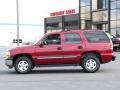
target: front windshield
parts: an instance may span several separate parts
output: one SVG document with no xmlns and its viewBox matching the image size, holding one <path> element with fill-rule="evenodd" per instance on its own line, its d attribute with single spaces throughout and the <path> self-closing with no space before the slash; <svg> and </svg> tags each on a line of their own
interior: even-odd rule
<svg viewBox="0 0 120 90">
<path fill-rule="evenodd" d="M 37 39 L 33 41 L 27 41 L 23 42 L 23 45 L 33 45 L 37 44 L 40 40 L 41 39 Z"/>
<path fill-rule="evenodd" d="M 40 43 L 40 39 L 36 39 L 36 40 L 32 42 L 32 46 L 33 45 Z"/>
<path fill-rule="evenodd" d="M 37 38 L 33 43 L 33 45 L 37 45 L 41 43 L 41 39 L 43 38 Z"/>
</svg>

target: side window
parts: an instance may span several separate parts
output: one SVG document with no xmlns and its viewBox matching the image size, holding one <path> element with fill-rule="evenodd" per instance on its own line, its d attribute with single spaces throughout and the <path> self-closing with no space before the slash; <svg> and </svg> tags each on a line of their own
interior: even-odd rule
<svg viewBox="0 0 120 90">
<path fill-rule="evenodd" d="M 61 44 L 61 42 L 60 35 L 58 34 L 51 34 L 53 35 L 49 35 L 43 40 L 43 44 L 46 45 L 57 45 Z"/>
<path fill-rule="evenodd" d="M 84 33 L 86 37 L 88 42 L 90 43 L 95 42 L 93 43 L 97 42 L 95 43 L 104 42 L 110 42 L 110 40 L 106 34 L 102 31 L 91 31 L 93 32 L 89 31 L 88 31 L 84 32 Z"/>
<path fill-rule="evenodd" d="M 80 43 L 81 41 L 80 35 L 76 33 L 66 33 L 68 34 L 64 34 L 65 36 L 65 40 L 64 38 L 65 43 L 71 43 L 69 44 L 76 43 Z"/>
</svg>

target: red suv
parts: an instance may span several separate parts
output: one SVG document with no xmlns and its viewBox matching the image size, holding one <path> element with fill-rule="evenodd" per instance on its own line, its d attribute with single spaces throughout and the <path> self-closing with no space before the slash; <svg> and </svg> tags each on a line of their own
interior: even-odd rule
<svg viewBox="0 0 120 90">
<path fill-rule="evenodd" d="M 86 73 L 87 72 L 92 73 L 98 71 L 100 67 L 100 63 L 101 64 L 116 60 L 115 59 L 115 56 L 113 56 L 113 46 L 111 41 L 105 33 L 105 32 L 98 30 L 71 30 L 73 31 L 68 31 L 52 33 L 47 34 L 39 41 L 35 44 L 33 45 L 17 47 L 8 51 L 6 56 L 7 56 L 5 60 L 5 64 L 10 68 L 14 67 L 17 72 L 20 73 L 27 73 L 31 71 L 35 66 L 55 66 L 61 66 L 75 65 L 80 65 Z"/>
</svg>

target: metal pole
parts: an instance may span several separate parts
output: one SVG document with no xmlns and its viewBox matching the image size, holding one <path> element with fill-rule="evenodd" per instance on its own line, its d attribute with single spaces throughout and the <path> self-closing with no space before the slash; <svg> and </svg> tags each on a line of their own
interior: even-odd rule
<svg viewBox="0 0 120 90">
<path fill-rule="evenodd" d="M 19 46 L 19 6 L 18 2 L 19 4 L 18 0 L 16 0 L 16 4 L 17 14 L 17 46 Z"/>
<path fill-rule="evenodd" d="M 81 29 L 81 22 L 80 24 L 81 18 L 81 0 L 79 0 L 79 10 L 78 8 L 79 12 L 79 19 L 78 23 L 79 25 L 79 29 Z"/>
<path fill-rule="evenodd" d="M 45 29 L 44 33 L 47 33 L 47 24 L 46 26 L 47 22 L 46 23 L 47 19 L 45 18 L 44 18 L 44 31 Z"/>
<path fill-rule="evenodd" d="M 65 25 L 64 24 L 65 20 L 65 16 L 63 14 L 62 19 L 62 31 L 65 31 Z"/>
<path fill-rule="evenodd" d="M 111 28 L 110 23 L 111 25 L 111 20 L 110 22 L 111 16 L 111 9 L 110 11 L 111 4 L 110 0 L 108 0 L 108 32 L 111 33 L 111 29 L 110 31 Z"/>
<path fill-rule="evenodd" d="M 91 29 L 94 29 L 92 28 L 93 22 L 93 17 L 92 8 L 92 4 L 93 0 L 91 0 L 90 3 L 90 13 L 91 25 Z"/>
</svg>

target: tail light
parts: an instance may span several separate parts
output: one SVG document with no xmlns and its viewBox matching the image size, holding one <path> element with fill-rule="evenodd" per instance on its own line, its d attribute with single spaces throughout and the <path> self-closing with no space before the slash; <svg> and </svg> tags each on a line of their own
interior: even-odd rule
<svg viewBox="0 0 120 90">
<path fill-rule="evenodd" d="M 111 39 L 110 41 L 110 49 L 114 50 L 113 49 L 113 43 Z"/>
<path fill-rule="evenodd" d="M 110 49 L 114 50 L 113 49 L 113 44 L 111 42 L 110 47 Z"/>
</svg>

